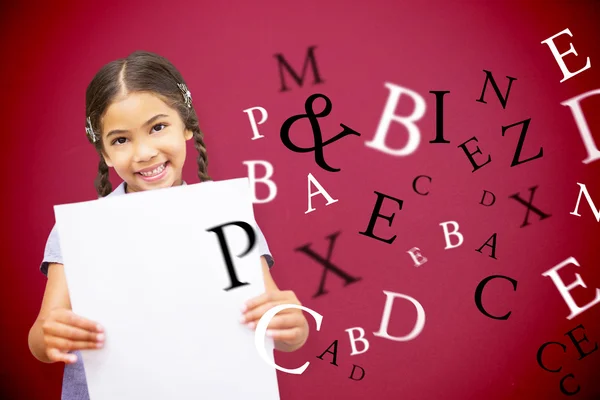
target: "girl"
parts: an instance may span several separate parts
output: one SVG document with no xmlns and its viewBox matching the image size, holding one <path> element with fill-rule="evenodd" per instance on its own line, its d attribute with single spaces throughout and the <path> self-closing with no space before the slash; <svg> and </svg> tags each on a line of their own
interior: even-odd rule
<svg viewBox="0 0 600 400">
<path fill-rule="evenodd" d="M 207 173 L 207 155 L 191 96 L 178 70 L 165 58 L 149 52 L 135 52 L 125 59 L 116 60 L 104 66 L 93 79 L 86 91 L 86 134 L 98 153 L 100 160 L 95 186 L 100 197 L 122 195 L 133 192 L 163 188 L 185 184 L 182 178 L 182 170 L 186 156 L 186 141 L 193 138 L 198 154 L 198 176 L 201 181 L 211 180 Z M 100 324 L 73 313 L 67 288 L 56 226 L 51 230 L 40 269 L 48 278 L 39 314 L 29 333 L 29 346 L 32 353 L 38 360 L 48 363 L 65 362 L 62 392 L 62 400 L 89 399 L 83 364 L 78 350 L 102 348 L 105 337 L 111 332 L 105 332 Z M 264 276 L 265 293 L 247 302 L 242 308 L 241 322 L 253 329 L 263 314 L 276 304 L 300 304 L 293 291 L 279 291 L 268 270 L 274 264 L 265 239 L 258 228 L 258 240 Z M 275 348 L 284 351 L 294 351 L 304 344 L 308 335 L 308 324 L 301 310 L 290 309 L 277 314 L 270 323 L 268 333 L 275 341 Z M 109 178 L 110 166 L 123 181 L 113 192 Z"/>
</svg>

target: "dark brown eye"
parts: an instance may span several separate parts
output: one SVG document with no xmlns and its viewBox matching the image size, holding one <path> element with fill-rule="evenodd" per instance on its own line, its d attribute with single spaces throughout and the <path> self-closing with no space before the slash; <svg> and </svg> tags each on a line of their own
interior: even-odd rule
<svg viewBox="0 0 600 400">
<path fill-rule="evenodd" d="M 161 124 L 154 125 L 152 129 L 154 133 L 155 132 L 158 132 L 163 130 L 166 126 L 165 124 L 159 123 Z"/>
</svg>

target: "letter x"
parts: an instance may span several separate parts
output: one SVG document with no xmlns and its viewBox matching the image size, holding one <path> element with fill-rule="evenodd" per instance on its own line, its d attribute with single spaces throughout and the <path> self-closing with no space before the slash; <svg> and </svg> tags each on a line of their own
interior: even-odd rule
<svg viewBox="0 0 600 400">
<path fill-rule="evenodd" d="M 336 232 L 326 237 L 330 240 L 328 252 L 326 258 L 323 257 L 313 251 L 310 247 L 311 243 L 307 244 L 295 249 L 297 251 L 301 251 L 322 265 L 324 268 L 319 287 L 317 293 L 312 297 L 315 298 L 328 293 L 325 289 L 325 281 L 328 271 L 331 271 L 346 281 L 344 285 L 345 286 L 361 280 L 361 277 L 353 277 L 333 264 L 330 260 L 335 242 L 335 241 L 341 232 Z"/>
<path fill-rule="evenodd" d="M 532 204 L 533 197 L 536 190 L 538 186 L 533 187 L 528 189 L 532 192 L 531 193 L 530 198 L 528 202 L 525 201 L 519 197 L 519 193 L 510 196 L 508 197 L 514 199 L 527 207 L 527 212 L 525 216 L 525 219 L 521 227 L 522 228 L 529 225 L 528 220 L 529 212 L 532 211 L 539 215 L 541 220 L 545 219 L 551 216 L 550 214 L 546 214 L 534 206 Z"/>
</svg>

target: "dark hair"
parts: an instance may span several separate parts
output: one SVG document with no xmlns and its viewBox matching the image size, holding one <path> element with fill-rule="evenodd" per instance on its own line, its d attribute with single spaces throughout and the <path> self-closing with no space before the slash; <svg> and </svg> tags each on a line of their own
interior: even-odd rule
<svg viewBox="0 0 600 400">
<path fill-rule="evenodd" d="M 193 132 L 195 147 L 198 152 L 198 176 L 201 182 L 211 180 L 207 172 L 208 159 L 202 133 L 199 128 L 197 115 L 193 107 L 188 107 L 185 102 L 183 94 L 177 84 L 185 84 L 180 72 L 165 58 L 151 52 L 137 51 L 125 58 L 113 61 L 107 64 L 98 72 L 90 83 L 86 91 L 86 117 L 90 118 L 91 125 L 99 138 L 100 135 L 101 118 L 115 97 L 121 93 L 144 92 L 152 92 L 160 95 L 170 107 L 176 109 L 184 123 L 185 127 Z M 109 170 L 103 155 L 103 144 L 102 140 L 93 141 L 88 137 L 95 147 L 100 157 L 98 172 L 95 182 L 96 190 L 99 196 L 103 197 L 111 193 L 112 186 L 109 180 Z"/>
</svg>

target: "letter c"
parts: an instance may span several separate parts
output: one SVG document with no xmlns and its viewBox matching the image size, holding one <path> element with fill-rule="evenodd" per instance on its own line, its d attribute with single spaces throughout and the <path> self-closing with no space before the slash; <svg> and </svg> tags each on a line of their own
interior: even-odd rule
<svg viewBox="0 0 600 400">
<path fill-rule="evenodd" d="M 561 379 L 560 384 L 560 389 L 563 394 L 568 395 L 573 395 L 577 394 L 580 390 L 580 386 L 581 385 L 577 384 L 577 388 L 572 392 L 567 391 L 564 387 L 564 381 L 568 379 L 568 378 L 572 378 L 574 380 L 575 378 L 573 374 L 569 374 L 567 375 Z"/>
<path fill-rule="evenodd" d="M 552 372 L 558 373 L 562 370 L 562 366 L 557 369 L 550 369 L 543 364 L 542 358 L 543 352 L 547 346 L 552 345 L 552 344 L 559 345 L 563 350 L 563 352 L 566 352 L 566 346 L 559 342 L 545 342 L 539 349 L 537 353 L 537 360 L 540 367 L 547 371 Z"/>
<path fill-rule="evenodd" d="M 429 194 L 429 191 L 423 193 L 417 190 L 416 184 L 419 179 L 424 177 L 428 179 L 430 183 L 432 182 L 432 178 L 430 176 L 424 175 L 418 175 L 413 181 L 413 190 L 418 194 L 425 196 Z"/>
<path fill-rule="evenodd" d="M 323 316 L 313 310 L 306 307 L 293 304 L 283 304 L 274 307 L 269 310 L 262 316 L 257 325 L 255 333 L 255 346 L 263 360 L 280 371 L 292 374 L 301 374 L 306 370 L 310 363 L 308 361 L 301 367 L 294 369 L 287 369 L 279 366 L 272 360 L 268 357 L 264 345 L 264 340 L 267 328 L 272 318 L 279 312 L 283 310 L 293 308 L 300 309 L 307 312 L 312 315 L 316 322 L 316 330 L 319 332 Z"/>
<path fill-rule="evenodd" d="M 500 275 L 494 275 L 486 278 L 482 280 L 479 284 L 476 289 L 475 296 L 475 303 L 479 311 L 486 316 L 493 319 L 502 320 L 507 320 L 512 312 L 511 310 L 503 316 L 499 317 L 489 314 L 484 308 L 481 301 L 481 297 L 485 286 L 488 282 L 494 279 L 499 278 L 505 279 L 511 282 L 513 286 L 515 292 L 517 288 L 517 281 L 509 277 L 504 276 Z"/>
</svg>

